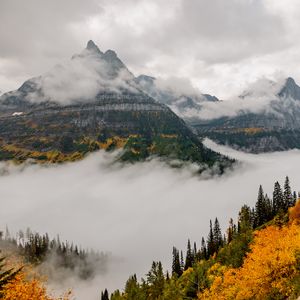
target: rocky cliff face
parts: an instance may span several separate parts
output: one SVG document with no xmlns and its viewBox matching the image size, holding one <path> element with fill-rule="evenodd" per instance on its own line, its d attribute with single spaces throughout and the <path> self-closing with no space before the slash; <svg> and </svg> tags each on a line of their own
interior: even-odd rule
<svg viewBox="0 0 300 300">
<path fill-rule="evenodd" d="M 52 70 L 41 76 L 28 80 L 17 90 L 5 94 L 0 97 L 0 159 L 14 159 L 22 161 L 28 158 L 33 158 L 42 161 L 55 161 L 73 160 L 83 157 L 85 153 L 102 148 L 109 149 L 124 148 L 121 159 L 132 161 L 144 159 L 152 155 L 163 157 L 167 159 L 177 159 L 210 165 L 220 161 L 224 161 L 224 166 L 230 164 L 229 160 L 205 148 L 199 140 L 179 117 L 172 112 L 166 105 L 158 102 L 142 91 L 134 81 L 134 77 L 114 51 L 110 50 L 103 52 L 90 40 L 82 53 L 73 56 L 69 64 L 57 66 Z"/>
</svg>

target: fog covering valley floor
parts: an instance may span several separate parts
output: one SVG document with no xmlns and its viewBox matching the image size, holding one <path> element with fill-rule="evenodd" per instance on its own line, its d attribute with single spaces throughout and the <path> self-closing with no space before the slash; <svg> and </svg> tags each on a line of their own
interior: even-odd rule
<svg viewBox="0 0 300 300">
<path fill-rule="evenodd" d="M 283 182 L 285 174 L 290 177 L 292 188 L 299 191 L 300 174 L 298 170 L 300 150 L 293 150 L 260 155 L 242 153 L 206 140 L 205 146 L 241 161 L 234 170 L 220 177 L 194 176 L 193 166 L 188 166 L 180 170 L 171 168 L 158 161 L 151 161 L 124 166 L 111 164 L 115 155 L 102 151 L 91 154 L 85 159 L 74 163 L 48 167 L 33 165 L 13 167 L 1 164 L 0 195 L 2 207 L 0 212 L 1 230 L 7 226 L 14 232 L 28 227 L 41 233 L 47 232 L 54 238 L 58 233 L 62 240 L 68 240 L 87 248 L 112 253 L 107 272 L 88 282 L 76 282 L 71 278 L 60 284 L 53 282 L 49 286 L 58 289 L 74 288 L 76 299 L 98 299 L 101 289 L 107 288 L 111 291 L 117 288 L 122 288 L 129 275 L 137 273 L 139 279 L 147 273 L 153 260 L 159 260 L 170 269 L 172 245 L 185 250 L 187 239 L 196 240 L 200 246 L 201 236 L 207 237 L 209 221 L 217 216 L 224 230 L 230 217 L 235 218 L 242 204 L 253 206 L 256 200 L 258 187 L 262 184 L 266 192 L 270 195 L 275 181 Z"/>
</svg>

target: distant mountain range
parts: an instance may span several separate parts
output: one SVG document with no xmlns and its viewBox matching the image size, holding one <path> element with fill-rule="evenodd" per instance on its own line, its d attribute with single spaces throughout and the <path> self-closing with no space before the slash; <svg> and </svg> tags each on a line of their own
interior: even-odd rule
<svg viewBox="0 0 300 300">
<path fill-rule="evenodd" d="M 255 83 L 240 95 L 236 100 L 228 101 L 220 101 L 217 97 L 206 94 L 184 94 L 176 93 L 171 89 L 161 88 L 154 77 L 142 75 L 134 79 L 144 92 L 161 102 L 167 105 L 197 131 L 200 137 L 208 137 L 219 143 L 231 146 L 236 149 L 255 153 L 277 151 L 285 150 L 295 148 L 300 148 L 300 88 L 296 83 L 293 78 L 289 78 L 276 82 L 269 80 L 262 80 Z"/>
<path fill-rule="evenodd" d="M 143 160 L 151 156 L 161 157 L 169 161 L 188 161 L 210 166 L 218 162 L 222 169 L 232 163 L 232 161 L 204 147 L 199 139 L 185 123 L 168 106 L 157 101 L 149 94 L 145 93 L 141 87 L 141 77 L 135 78 L 113 50 L 103 52 L 95 45 L 93 41 L 89 41 L 86 48 L 80 54 L 74 55 L 68 63 L 56 66 L 48 72 L 40 76 L 28 80 L 17 90 L 3 94 L 0 98 L 0 160 L 12 159 L 18 161 L 23 161 L 29 158 L 43 162 L 59 162 L 76 160 L 81 158 L 87 153 L 102 148 L 109 150 L 123 148 L 119 159 L 125 161 L 132 161 Z"/>
<path fill-rule="evenodd" d="M 260 100 L 265 102 L 257 112 L 246 109 L 242 109 L 233 116 L 225 116 L 208 120 L 200 119 L 189 122 L 193 127 L 197 129 L 199 135 L 208 137 L 222 144 L 229 145 L 240 150 L 257 153 L 262 152 L 280 151 L 295 148 L 300 148 L 300 88 L 292 78 L 288 78 L 281 84 L 270 82 L 270 87 L 265 90 L 259 92 L 254 90 L 247 91 L 239 97 L 244 101 L 248 101 L 251 105 L 251 101 Z"/>
<path fill-rule="evenodd" d="M 141 88 L 144 92 L 160 102 L 167 105 L 176 113 L 180 116 L 184 117 L 189 110 L 195 110 L 199 111 L 202 107 L 205 102 L 216 102 L 221 101 L 216 97 L 208 94 L 196 93 L 192 91 L 189 93 L 185 93 L 177 91 L 168 87 L 163 87 L 158 83 L 156 78 L 149 76 L 145 75 L 141 75 L 134 79 L 134 80 Z"/>
</svg>

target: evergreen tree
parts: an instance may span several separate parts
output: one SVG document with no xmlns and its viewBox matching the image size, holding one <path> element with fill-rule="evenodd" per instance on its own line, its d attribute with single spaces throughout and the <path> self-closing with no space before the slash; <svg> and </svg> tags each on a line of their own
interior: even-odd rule
<svg viewBox="0 0 300 300">
<path fill-rule="evenodd" d="M 266 213 L 267 215 L 266 208 L 265 199 L 263 189 L 261 185 L 260 185 L 258 193 L 258 196 L 257 201 L 255 207 L 255 219 L 254 223 L 255 227 L 261 226 L 265 221 L 266 219 Z"/>
<path fill-rule="evenodd" d="M 294 206 L 294 200 L 291 189 L 290 185 L 289 178 L 290 177 L 286 176 L 284 185 L 283 200 L 284 210 L 287 211 L 288 209 L 288 207 L 290 207 Z"/>
<path fill-rule="evenodd" d="M 202 236 L 201 245 L 201 259 L 206 259 L 208 258 L 207 251 L 206 243 L 204 238 Z"/>
<path fill-rule="evenodd" d="M 161 262 L 154 262 L 153 261 L 151 270 L 148 272 L 147 277 L 147 286 L 148 284 L 147 293 L 147 299 L 151 300 L 155 300 L 158 299 L 162 295 L 165 283 L 165 279 L 164 277 L 163 270 Z"/>
<path fill-rule="evenodd" d="M 180 261 L 181 269 L 183 270 L 185 265 L 183 256 L 183 252 L 181 249 L 180 256 Z"/>
<path fill-rule="evenodd" d="M 187 248 L 185 264 L 184 270 L 187 270 L 190 266 L 191 268 L 194 262 L 194 258 L 193 253 L 191 247 L 190 239 L 188 239 Z"/>
<path fill-rule="evenodd" d="M 182 274 L 182 270 L 180 262 L 179 253 L 179 252 L 174 246 L 173 248 L 173 252 L 172 269 L 172 275 L 174 275 L 176 274 L 179 278 Z"/>
<path fill-rule="evenodd" d="M 104 292 L 101 292 L 101 300 L 109 300 L 109 295 L 107 289 L 105 289 Z"/>
<path fill-rule="evenodd" d="M 283 197 L 282 190 L 280 185 L 278 181 L 274 184 L 273 199 L 273 211 L 275 216 L 276 214 L 280 213 L 278 212 L 283 210 L 284 212 L 285 207 Z"/>
<path fill-rule="evenodd" d="M 214 241 L 215 251 L 217 251 L 223 244 L 223 242 L 221 230 L 218 219 L 216 217 L 214 224 L 213 233 L 213 237 Z"/>
<path fill-rule="evenodd" d="M 254 212 L 250 208 L 249 206 L 245 205 L 243 205 L 239 213 L 238 220 L 238 233 L 242 233 L 247 231 L 253 227 Z"/>
<path fill-rule="evenodd" d="M 296 204 L 297 200 L 297 194 L 295 190 L 293 193 L 293 200 L 294 206 Z"/>
<path fill-rule="evenodd" d="M 207 253 L 208 257 L 214 254 L 215 251 L 214 236 L 212 224 L 212 222 L 210 219 L 210 228 L 208 237 L 207 242 Z"/>
<path fill-rule="evenodd" d="M 197 245 L 196 242 L 194 242 L 193 247 L 193 255 L 194 263 L 195 261 L 201 259 L 199 257 L 199 253 L 197 249 Z"/>
<path fill-rule="evenodd" d="M 229 226 L 227 230 L 227 242 L 228 244 L 232 241 L 234 232 L 234 225 L 232 217 L 231 219 L 230 217 Z"/>
<path fill-rule="evenodd" d="M 127 295 L 128 299 L 137 300 L 141 299 L 139 298 L 141 291 L 139 283 L 138 283 L 136 275 L 134 273 L 134 275 L 130 277 L 127 281 L 125 285 L 125 294 Z"/>
</svg>

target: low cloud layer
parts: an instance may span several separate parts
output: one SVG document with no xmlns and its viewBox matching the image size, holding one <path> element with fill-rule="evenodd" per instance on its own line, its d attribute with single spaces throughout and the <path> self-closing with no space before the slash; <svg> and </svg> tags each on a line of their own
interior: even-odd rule
<svg viewBox="0 0 300 300">
<path fill-rule="evenodd" d="M 62 240 L 68 240 L 87 248 L 111 252 L 114 258 L 108 265 L 108 272 L 98 276 L 91 282 L 76 282 L 71 277 L 64 287 L 73 287 L 78 299 L 97 299 L 100 290 L 106 287 L 110 289 L 121 288 L 130 274 L 137 273 L 138 277 L 143 276 L 149 270 L 152 260 L 161 260 L 166 267 L 170 267 L 172 245 L 185 249 L 187 238 L 200 242 L 202 236 L 207 236 L 209 219 L 218 217 L 224 229 L 230 217 L 236 218 L 238 211 L 242 204 L 255 205 L 259 183 L 263 185 L 267 193 L 271 194 L 275 180 L 283 180 L 285 175 L 289 175 L 294 189 L 299 189 L 300 175 L 297 167 L 300 156 L 300 150 L 292 150 L 287 152 L 256 155 L 242 153 L 205 141 L 208 146 L 238 159 L 242 162 L 235 171 L 221 177 L 211 178 L 206 180 L 193 176 L 190 169 L 179 170 L 170 168 L 157 161 L 147 162 L 123 167 L 110 165 L 111 156 L 101 151 L 91 155 L 83 161 L 65 165 L 46 167 L 33 166 L 9 168 L 10 173 L 0 177 L 0 197 L 1 201 L 0 228 L 4 229 L 7 224 L 14 232 L 28 226 L 34 230 L 54 236 L 59 233 Z"/>
</svg>

